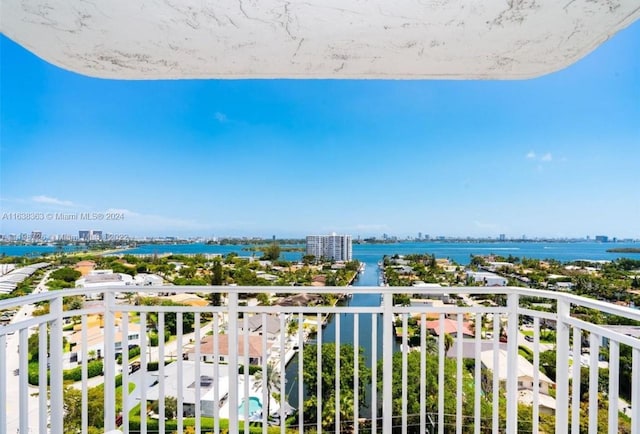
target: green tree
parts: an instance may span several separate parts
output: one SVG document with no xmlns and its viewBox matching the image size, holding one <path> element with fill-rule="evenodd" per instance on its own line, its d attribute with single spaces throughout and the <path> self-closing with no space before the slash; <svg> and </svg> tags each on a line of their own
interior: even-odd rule
<svg viewBox="0 0 640 434">
<path fill-rule="evenodd" d="M 550 350 L 548 351 L 544 351 L 539 354 L 540 362 L 539 360 L 541 370 L 552 380 L 555 381 L 556 377 L 556 350 Z"/>
<path fill-rule="evenodd" d="M 223 284 L 223 270 L 222 263 L 220 259 L 216 258 L 213 263 L 212 269 L 211 280 L 211 284 L 215 286 L 219 286 Z"/>
<path fill-rule="evenodd" d="M 350 261 L 345 264 L 345 269 L 349 271 L 358 271 L 360 266 L 360 262 L 356 259 L 351 261 Z"/>
<path fill-rule="evenodd" d="M 67 311 L 79 310 L 82 309 L 83 305 L 83 301 L 82 297 L 76 296 L 78 297 L 73 297 L 65 298 L 64 301 L 64 310 Z"/>
<path fill-rule="evenodd" d="M 279 258 L 281 253 L 281 249 L 278 243 L 272 243 L 272 244 L 265 248 L 261 259 L 264 260 L 277 261 Z"/>
<path fill-rule="evenodd" d="M 453 346 L 454 340 L 451 334 L 447 333 L 444 334 L 444 339 L 445 353 L 447 353 L 452 346 Z"/>
<path fill-rule="evenodd" d="M 331 405 L 328 403 L 335 403 L 336 385 L 336 349 L 334 343 L 327 343 L 322 345 L 321 352 L 322 366 L 322 400 L 323 406 L 322 423 L 325 428 L 330 429 L 335 420 L 335 404 Z M 353 421 L 354 413 L 354 396 L 353 391 L 355 383 L 354 378 L 354 349 L 352 345 L 344 344 L 340 346 L 340 382 L 341 421 Z M 303 356 L 304 366 L 303 379 L 309 395 L 304 404 L 304 417 L 305 423 L 312 423 L 317 421 L 317 406 L 318 398 L 315 394 L 317 390 L 317 345 L 309 345 L 304 348 Z M 365 363 L 362 347 L 360 348 L 358 357 L 359 375 L 359 408 L 367 404 L 366 393 L 367 387 L 371 380 L 371 373 Z M 341 405 L 350 401 L 350 405 Z"/>
<path fill-rule="evenodd" d="M 254 374 L 254 390 L 260 390 L 264 386 L 263 381 L 264 377 L 266 380 L 267 397 L 266 408 L 267 417 L 271 417 L 270 410 L 270 402 L 273 394 L 275 393 L 279 394 L 281 390 L 280 389 L 281 382 L 280 375 L 280 371 L 276 367 L 275 362 L 268 362 L 265 376 L 263 370 L 257 371 Z"/>
<path fill-rule="evenodd" d="M 470 264 L 472 267 L 476 267 L 486 265 L 486 260 L 481 256 L 471 255 L 471 259 Z"/>
<path fill-rule="evenodd" d="M 169 300 L 164 300 L 152 297 L 146 297 L 138 299 L 138 304 L 146 306 L 183 306 L 182 304 L 173 302 Z M 164 314 L 165 322 L 165 329 L 169 334 L 174 335 L 177 333 L 177 313 L 173 312 L 168 312 Z M 189 312 L 182 313 L 183 334 L 193 332 L 195 319 L 194 314 Z M 158 312 L 150 312 L 147 316 L 147 320 L 151 331 L 157 331 L 157 326 L 158 320 L 157 318 Z M 166 335 L 165 339 L 169 337 Z"/>
<path fill-rule="evenodd" d="M 218 286 L 223 285 L 223 269 L 221 260 L 219 258 L 215 258 L 213 263 L 211 271 L 211 285 Z M 216 306 L 220 306 L 221 302 L 221 298 L 222 294 L 219 292 L 213 292 L 209 294 L 209 300 L 211 305 Z"/>
<path fill-rule="evenodd" d="M 177 398 L 170 396 L 166 396 L 164 401 L 164 410 L 166 419 L 175 419 L 177 416 Z M 154 401 L 151 408 L 154 413 L 159 414 L 159 401 Z"/>
<path fill-rule="evenodd" d="M 190 279 L 194 277 L 196 273 L 196 269 L 192 267 L 185 267 L 187 266 L 180 268 L 179 272 L 178 273 L 179 275 L 188 279 Z"/>
<path fill-rule="evenodd" d="M 39 333 L 34 333 L 29 336 L 28 341 L 28 362 L 39 362 Z M 50 337 L 47 331 L 47 342 L 46 347 L 49 348 L 50 341 Z"/>
<path fill-rule="evenodd" d="M 81 277 L 81 273 L 80 272 L 69 267 L 65 267 L 55 271 L 50 274 L 50 278 L 56 280 L 60 280 L 66 282 L 74 282 Z"/>
<path fill-rule="evenodd" d="M 269 295 L 265 293 L 258 293 L 256 296 L 256 298 L 260 305 L 267 306 L 271 304 L 270 301 Z"/>
<path fill-rule="evenodd" d="M 303 264 L 308 265 L 315 264 L 317 259 L 316 258 L 314 255 L 304 255 L 302 258 L 302 260 Z"/>
<path fill-rule="evenodd" d="M 383 393 L 382 384 L 384 375 L 392 375 L 392 403 L 394 415 L 401 415 L 405 411 L 402 401 L 403 388 L 407 394 L 406 412 L 411 433 L 417 433 L 420 420 L 419 416 L 421 408 L 420 397 L 421 381 L 420 377 L 421 353 L 417 351 L 412 351 L 407 354 L 407 381 L 403 384 L 402 371 L 402 353 L 396 352 L 393 356 L 393 368 L 390 374 L 383 371 L 382 361 L 379 362 L 378 376 L 377 381 L 379 393 Z M 427 413 L 438 413 L 438 390 L 444 392 L 445 414 L 454 416 L 447 416 L 443 422 L 448 425 L 455 424 L 456 407 L 457 403 L 456 394 L 456 363 L 454 359 L 445 358 L 444 372 L 445 385 L 438 385 L 438 355 L 431 353 L 424 354 L 426 371 L 425 384 L 425 404 Z M 472 377 L 467 370 L 463 370 L 463 415 L 472 417 L 474 409 L 474 388 Z M 484 395 L 481 399 L 481 416 L 490 418 L 491 410 L 491 404 Z"/>
<path fill-rule="evenodd" d="M 393 301 L 394 305 L 406 306 L 410 306 L 411 302 L 410 295 L 408 294 L 394 294 L 393 297 Z"/>
<path fill-rule="evenodd" d="M 64 390 L 63 401 L 63 406 L 65 414 L 64 421 L 64 434 L 74 434 L 80 432 L 82 420 L 82 391 L 69 387 Z M 89 426 L 97 428 L 102 428 L 104 423 L 104 396 L 102 388 L 98 387 L 88 388 L 88 409 L 87 413 Z"/>
</svg>

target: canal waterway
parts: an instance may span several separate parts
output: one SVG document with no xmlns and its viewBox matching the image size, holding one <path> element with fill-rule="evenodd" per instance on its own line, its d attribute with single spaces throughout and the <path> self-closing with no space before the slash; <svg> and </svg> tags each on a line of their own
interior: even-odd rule
<svg viewBox="0 0 640 434">
<path fill-rule="evenodd" d="M 360 261 L 365 263 L 364 272 L 360 273 L 353 285 L 354 295 L 348 299 L 347 305 L 354 307 L 381 306 L 381 294 L 357 293 L 357 286 L 377 286 L 380 278 L 380 272 L 377 262 L 381 257 L 371 257 Z M 380 361 L 382 357 L 382 315 L 376 315 L 377 341 L 374 349 L 372 342 L 372 321 L 371 314 L 360 314 L 358 321 L 358 343 L 363 352 L 366 366 L 370 369 L 372 361 L 372 353 L 376 350 L 376 360 Z M 287 383 L 286 388 L 289 402 L 294 408 L 298 408 L 298 354 L 291 361 L 286 369 Z M 354 314 L 340 314 L 340 344 L 354 344 Z M 336 341 L 336 316 L 331 316 L 322 331 L 322 343 L 332 343 Z M 363 417 L 367 417 L 371 414 L 369 408 L 363 408 L 360 413 Z M 371 398 L 370 389 L 367 388 L 367 401 Z M 394 340 L 394 351 L 399 349 Z"/>
</svg>

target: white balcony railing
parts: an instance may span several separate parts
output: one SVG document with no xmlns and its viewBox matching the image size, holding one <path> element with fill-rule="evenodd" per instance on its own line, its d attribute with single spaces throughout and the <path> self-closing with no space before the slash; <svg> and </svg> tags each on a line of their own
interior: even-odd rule
<svg viewBox="0 0 640 434">
<path fill-rule="evenodd" d="M 157 288 L 136 288 L 124 299 L 117 295 L 122 288 L 56 291 L 0 301 L 0 310 L 17 309 L 13 322 L 0 328 L 0 433 L 89 432 L 90 425 L 100 425 L 101 431 L 119 430 L 124 433 L 183 432 L 191 424 L 197 432 L 422 432 L 508 432 L 541 432 L 542 413 L 554 413 L 556 433 L 598 432 L 605 416 L 609 434 L 629 425 L 631 433 L 640 434 L 640 340 L 618 329 L 588 321 L 589 314 L 614 315 L 627 322 L 640 321 L 640 311 L 567 294 L 518 288 L 461 287 L 436 289 L 373 287 L 161 287 L 173 293 L 225 293 L 224 306 L 194 307 L 138 304 L 133 302 Z M 380 301 L 372 306 L 245 306 L 244 295 L 269 291 L 281 294 L 381 294 Z M 458 303 L 394 306 L 393 295 L 409 293 L 441 299 L 447 292 Z M 556 350 L 555 383 L 540 371 L 542 349 Z M 88 388 L 103 383 L 103 417 L 96 423 Z M 75 295 L 95 299 L 74 310 L 66 310 L 65 300 Z M 104 374 L 90 379 L 91 357 L 101 356 Z M 554 306 L 551 313 L 523 307 L 534 299 Z M 530 399 L 532 419 L 519 418 L 519 402 Z M 79 382 L 64 382 L 65 370 L 79 365 Z M 80 395 L 77 409 L 64 397 L 74 386 Z M 165 397 L 175 397 L 175 418 L 160 417 L 171 404 Z M 48 305 L 48 313 L 32 317 L 29 305 Z M 314 335 L 312 323 L 321 324 L 330 316 L 331 327 Z M 553 328 L 554 343 L 543 345 L 544 328 Z M 486 306 L 472 301 L 487 294 L 498 302 Z M 335 342 L 335 355 L 323 354 L 322 342 Z M 300 357 L 287 368 L 290 358 L 305 351 L 315 350 L 313 357 Z M 529 347 L 532 367 L 518 355 Z M 120 351 L 139 344 L 140 356 Z M 353 356 L 345 358 L 345 342 L 353 343 Z M 259 373 L 238 369 L 248 360 Z M 632 353 L 631 367 L 627 356 L 621 363 L 621 350 Z M 147 411 L 157 401 L 156 416 Z M 371 349 L 360 358 L 360 346 Z M 38 349 L 37 370 L 32 357 Z M 91 327 L 96 315 L 101 323 Z M 316 396 L 305 408 L 304 400 Z M 71 419 L 79 413 L 77 426 Z M 77 324 L 74 338 L 71 323 Z M 348 371 L 349 381 L 340 378 Z"/>
</svg>

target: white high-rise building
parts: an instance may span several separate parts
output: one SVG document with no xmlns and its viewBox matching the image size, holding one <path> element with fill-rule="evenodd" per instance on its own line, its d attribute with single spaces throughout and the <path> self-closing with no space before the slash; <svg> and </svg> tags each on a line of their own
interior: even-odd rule
<svg viewBox="0 0 640 434">
<path fill-rule="evenodd" d="M 334 233 L 330 235 L 311 235 L 306 237 L 306 254 L 315 256 L 317 258 L 331 259 L 337 261 L 352 261 L 352 239 L 351 235 L 337 235 Z"/>
</svg>

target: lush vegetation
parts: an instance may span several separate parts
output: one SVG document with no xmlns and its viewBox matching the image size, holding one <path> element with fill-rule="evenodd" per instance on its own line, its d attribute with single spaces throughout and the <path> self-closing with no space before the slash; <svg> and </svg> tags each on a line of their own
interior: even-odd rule
<svg viewBox="0 0 640 434">
<path fill-rule="evenodd" d="M 347 430 L 353 425 L 354 411 L 354 405 L 364 406 L 367 402 L 366 386 L 371 382 L 371 371 L 365 365 L 362 349 L 359 349 L 359 355 L 358 359 L 359 373 L 358 404 L 354 403 L 354 393 L 355 379 L 354 372 L 355 362 L 353 345 L 343 344 L 340 348 L 340 376 L 338 383 L 340 387 L 340 410 L 341 430 Z M 336 418 L 335 410 L 336 388 L 336 346 L 332 343 L 328 343 L 321 346 L 322 370 L 321 376 L 322 426 L 326 429 L 333 429 Z M 319 398 L 316 394 L 318 382 L 317 373 L 317 353 L 318 349 L 316 345 L 309 345 L 304 348 L 303 354 L 304 366 L 304 382 L 309 394 L 304 403 L 304 424 L 311 424 L 317 421 L 317 407 Z"/>
</svg>

